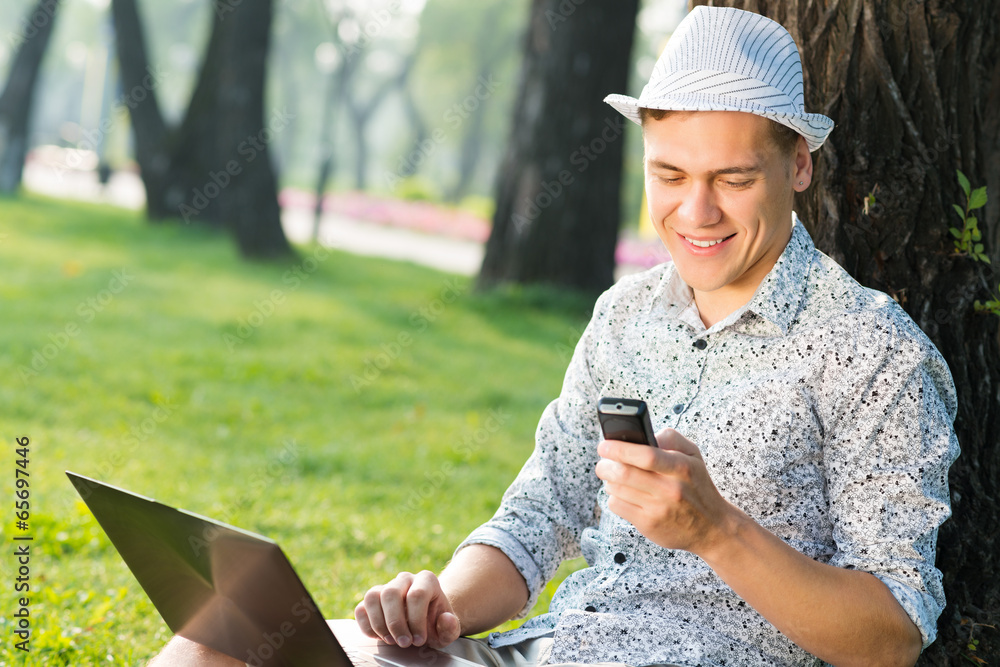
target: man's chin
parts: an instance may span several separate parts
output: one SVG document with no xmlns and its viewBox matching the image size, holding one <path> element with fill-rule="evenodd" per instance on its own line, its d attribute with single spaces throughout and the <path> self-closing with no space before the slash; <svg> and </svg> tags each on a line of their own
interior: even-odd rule
<svg viewBox="0 0 1000 667">
<path fill-rule="evenodd" d="M 712 293 L 725 287 L 729 283 L 718 273 L 713 273 L 701 271 L 685 271 L 683 267 L 675 263 L 678 273 L 684 282 L 696 292 L 705 293 Z"/>
</svg>

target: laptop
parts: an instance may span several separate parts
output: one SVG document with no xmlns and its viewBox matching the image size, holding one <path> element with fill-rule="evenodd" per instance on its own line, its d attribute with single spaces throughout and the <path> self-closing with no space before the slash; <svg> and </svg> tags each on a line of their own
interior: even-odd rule
<svg viewBox="0 0 1000 667">
<path fill-rule="evenodd" d="M 398 647 L 364 636 L 353 619 L 327 622 L 280 547 L 270 539 L 68 471 L 68 477 L 173 633 L 258 667 L 349 667 L 353 665 L 385 665 L 399 667 L 466 667 L 477 664 L 428 647 Z"/>
</svg>

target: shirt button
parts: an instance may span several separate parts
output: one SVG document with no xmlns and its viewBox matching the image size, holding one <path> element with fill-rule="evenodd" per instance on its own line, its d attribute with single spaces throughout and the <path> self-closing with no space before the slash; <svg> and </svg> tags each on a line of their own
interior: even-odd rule
<svg viewBox="0 0 1000 667">
<path fill-rule="evenodd" d="M 707 341 L 703 339 L 697 339 L 693 344 L 694 347 L 700 350 L 704 350 L 707 346 Z"/>
<path fill-rule="evenodd" d="M 585 609 L 586 612 L 590 612 L 592 613 L 597 611 L 596 607 L 592 606 L 593 605 L 588 605 Z"/>
<path fill-rule="evenodd" d="M 620 552 L 615 554 L 614 559 L 614 560 L 617 564 L 621 564 L 625 563 L 626 559 L 626 555 Z"/>
<path fill-rule="evenodd" d="M 684 409 L 684 404 L 677 404 L 673 406 L 673 412 L 676 414 L 680 414 Z"/>
</svg>

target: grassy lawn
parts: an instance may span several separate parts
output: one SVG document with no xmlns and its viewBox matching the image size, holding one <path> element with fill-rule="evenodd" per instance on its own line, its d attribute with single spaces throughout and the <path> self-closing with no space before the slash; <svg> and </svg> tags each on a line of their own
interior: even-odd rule
<svg viewBox="0 0 1000 667">
<path fill-rule="evenodd" d="M 0 596 L 0 664 L 141 665 L 168 639 L 170 633 L 62 473 L 70 469 L 272 537 L 282 545 L 327 617 L 348 617 L 365 589 L 405 569 L 441 569 L 462 537 L 491 515 L 503 491 L 532 449 L 534 427 L 543 408 L 558 392 L 570 351 L 585 323 L 589 302 L 544 290 L 475 295 L 468 279 L 404 264 L 304 246 L 296 259 L 275 265 L 241 262 L 229 237 L 201 229 L 150 225 L 131 211 L 30 198 L 0 201 L 0 373 L 0 435 L 6 446 L 0 489 L 6 511 L 2 521 L 4 591 Z M 15 438 L 30 436 L 31 654 L 14 650 L 14 526 Z"/>
</svg>

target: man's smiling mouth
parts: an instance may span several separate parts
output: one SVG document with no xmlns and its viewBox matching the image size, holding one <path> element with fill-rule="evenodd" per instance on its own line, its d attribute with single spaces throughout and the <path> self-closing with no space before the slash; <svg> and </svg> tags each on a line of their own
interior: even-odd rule
<svg viewBox="0 0 1000 667">
<path fill-rule="evenodd" d="M 719 239 L 709 241 L 705 240 L 696 240 L 682 235 L 683 238 L 690 243 L 698 247 L 707 248 L 723 242 L 736 235 L 732 233 L 732 235 Z"/>
</svg>

